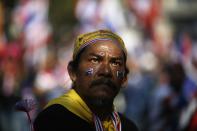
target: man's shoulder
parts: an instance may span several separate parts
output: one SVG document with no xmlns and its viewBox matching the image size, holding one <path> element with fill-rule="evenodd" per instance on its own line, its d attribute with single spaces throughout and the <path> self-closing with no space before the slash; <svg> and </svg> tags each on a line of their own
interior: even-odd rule
<svg viewBox="0 0 197 131">
<path fill-rule="evenodd" d="M 57 115 L 56 116 L 60 114 L 61 116 L 63 112 L 64 113 L 69 113 L 69 112 L 66 108 L 59 104 L 56 104 L 49 106 L 41 111 L 38 115 L 46 115 L 47 113 L 47 117 L 49 114 L 49 116 L 53 115 Z"/>
<path fill-rule="evenodd" d="M 35 120 L 34 121 L 34 128 L 36 128 L 36 131 L 37 131 L 37 127 L 38 129 L 43 128 L 44 130 L 47 126 L 49 127 L 53 127 L 61 125 L 62 120 L 63 121 L 67 122 L 66 121 L 71 118 L 67 116 L 70 116 L 68 115 L 72 115 L 71 114 L 67 109 L 62 106 L 58 104 L 54 104 L 56 105 L 52 105 L 46 108 L 39 113 L 38 114 Z"/>
<path fill-rule="evenodd" d="M 38 114 L 36 120 L 35 118 L 35 122 L 38 118 L 38 120 L 41 119 L 41 120 L 43 119 L 55 118 L 53 117 L 57 118 L 58 117 L 59 119 L 63 117 L 68 115 L 68 114 L 72 113 L 70 112 L 65 108 L 62 106 L 58 104 L 53 104 L 55 105 L 52 105 L 44 109 L 39 113 Z M 68 117 L 64 117 L 66 118 Z M 53 120 L 55 119 L 51 119 Z"/>
<path fill-rule="evenodd" d="M 71 112 L 61 105 L 57 104 L 55 104 L 46 108 L 42 111 L 39 113 L 34 122 L 34 125 L 35 131 L 42 131 L 47 130 L 52 131 L 59 130 L 74 129 L 78 128 L 75 126 L 77 125 L 83 129 L 84 128 L 88 128 L 92 126 L 84 120 L 79 117 Z"/>
<path fill-rule="evenodd" d="M 135 131 L 139 131 L 139 130 L 135 123 L 122 114 L 120 112 L 119 115 L 121 120 L 122 126 L 123 131 L 132 131 L 130 130 Z"/>
</svg>

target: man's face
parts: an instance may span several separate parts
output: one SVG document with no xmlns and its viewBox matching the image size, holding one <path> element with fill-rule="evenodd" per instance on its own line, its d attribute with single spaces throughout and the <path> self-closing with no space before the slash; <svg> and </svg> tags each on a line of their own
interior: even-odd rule
<svg viewBox="0 0 197 131">
<path fill-rule="evenodd" d="M 112 41 L 97 41 L 97 42 L 88 46 L 83 52 L 80 57 L 78 68 L 75 74 L 75 88 L 78 93 L 84 100 L 90 104 L 93 104 L 97 106 L 107 106 L 105 105 L 111 106 L 113 103 L 114 98 L 118 93 L 122 85 L 126 79 L 125 73 L 125 68 L 126 68 L 124 56 L 122 49 L 116 43 Z"/>
</svg>

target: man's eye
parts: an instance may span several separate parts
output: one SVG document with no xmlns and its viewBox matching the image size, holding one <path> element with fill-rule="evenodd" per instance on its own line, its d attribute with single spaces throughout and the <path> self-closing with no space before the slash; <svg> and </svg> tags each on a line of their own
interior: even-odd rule
<svg viewBox="0 0 197 131">
<path fill-rule="evenodd" d="M 100 61 L 96 58 L 92 58 L 89 60 L 93 63 L 98 63 Z"/>
<path fill-rule="evenodd" d="M 112 62 L 112 65 L 115 66 L 120 66 L 121 64 L 121 62 L 117 61 Z"/>
</svg>

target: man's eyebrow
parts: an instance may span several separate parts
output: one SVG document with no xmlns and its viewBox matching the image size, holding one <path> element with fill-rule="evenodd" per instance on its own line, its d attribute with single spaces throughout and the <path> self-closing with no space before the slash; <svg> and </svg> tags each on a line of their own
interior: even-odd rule
<svg viewBox="0 0 197 131">
<path fill-rule="evenodd" d="M 112 56 L 111 59 L 116 60 L 124 60 L 124 57 L 118 56 Z"/>
<path fill-rule="evenodd" d="M 122 60 L 120 61 L 124 60 L 124 57 L 122 56 L 111 56 L 111 59 L 114 60 Z M 102 57 L 102 55 L 101 55 L 98 53 L 99 54 L 92 52 L 88 54 L 89 56 Z"/>
<path fill-rule="evenodd" d="M 97 54 L 92 52 L 92 53 L 87 54 L 90 56 L 102 57 L 101 56 L 103 55 Z"/>
</svg>

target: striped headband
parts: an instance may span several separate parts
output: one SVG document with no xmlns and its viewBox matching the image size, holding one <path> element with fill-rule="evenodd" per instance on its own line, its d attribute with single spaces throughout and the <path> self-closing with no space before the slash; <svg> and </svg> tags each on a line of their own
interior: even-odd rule
<svg viewBox="0 0 197 131">
<path fill-rule="evenodd" d="M 100 41 L 110 40 L 115 41 L 119 44 L 125 55 L 126 57 L 127 53 L 124 42 L 123 41 L 118 35 L 108 30 L 99 30 L 97 31 L 91 32 L 79 35 L 76 40 L 74 46 L 73 56 L 73 60 L 75 60 L 77 56 L 82 50 L 83 49 L 87 46 L 93 43 L 97 43 L 95 42 Z"/>
</svg>

